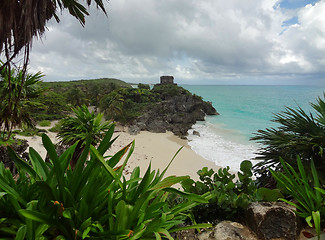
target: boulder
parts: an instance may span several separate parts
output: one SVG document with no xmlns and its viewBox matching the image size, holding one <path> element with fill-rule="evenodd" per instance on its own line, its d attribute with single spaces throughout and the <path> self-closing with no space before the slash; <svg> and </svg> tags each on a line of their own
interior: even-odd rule
<svg viewBox="0 0 325 240">
<path fill-rule="evenodd" d="M 259 240 L 255 234 L 254 232 L 253 232 L 247 227 L 241 224 L 236 222 L 226 221 L 222 221 L 213 228 L 212 231 L 207 231 L 199 234 L 198 237 L 199 240 Z"/>
<path fill-rule="evenodd" d="M 279 202 L 256 202 L 250 204 L 247 209 L 246 216 L 247 225 L 254 231 L 261 240 L 293 240 L 297 239 L 299 234 L 300 228 L 299 219 L 295 213 L 295 208 L 292 206 L 285 203 Z"/>
<path fill-rule="evenodd" d="M 200 133 L 198 131 L 194 130 L 193 133 L 193 135 L 198 136 L 200 137 Z"/>
</svg>

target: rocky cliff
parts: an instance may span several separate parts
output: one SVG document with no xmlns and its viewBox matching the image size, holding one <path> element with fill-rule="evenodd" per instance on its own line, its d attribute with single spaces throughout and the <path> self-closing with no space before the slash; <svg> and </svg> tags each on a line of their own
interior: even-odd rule
<svg viewBox="0 0 325 240">
<path fill-rule="evenodd" d="M 201 97 L 192 94 L 187 91 L 178 91 L 178 94 L 169 95 L 161 93 L 162 100 L 151 106 L 146 109 L 145 113 L 132 122 L 128 129 L 132 135 L 144 130 L 157 133 L 171 131 L 176 135 L 183 137 L 187 135 L 187 131 L 198 121 L 203 121 L 206 115 L 219 115 L 210 102 L 203 101 Z"/>
</svg>

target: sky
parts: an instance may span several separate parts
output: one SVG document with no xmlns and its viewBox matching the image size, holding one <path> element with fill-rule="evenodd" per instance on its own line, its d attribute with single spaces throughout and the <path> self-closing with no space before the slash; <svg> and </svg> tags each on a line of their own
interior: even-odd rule
<svg viewBox="0 0 325 240">
<path fill-rule="evenodd" d="M 172 75 L 179 84 L 193 84 L 288 85 L 325 85 L 325 0 L 205 0 L 200 1 L 194 0 L 111 0 L 106 3 L 107 17 L 95 7 L 91 7 L 84 27 L 66 12 L 62 12 L 60 24 L 52 21 L 47 24 L 48 30 L 41 39 L 34 40 L 30 57 L 30 72 L 42 71 L 46 75 L 44 81 L 57 81 L 102 78 L 115 78 L 134 83 L 157 83 L 161 75 Z"/>
</svg>

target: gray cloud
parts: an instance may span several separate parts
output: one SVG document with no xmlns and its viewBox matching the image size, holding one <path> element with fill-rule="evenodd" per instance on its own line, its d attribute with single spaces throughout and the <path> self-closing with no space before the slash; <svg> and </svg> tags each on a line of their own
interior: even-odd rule
<svg viewBox="0 0 325 240">
<path fill-rule="evenodd" d="M 281 0 L 253 0 L 241 1 L 237 0 L 221 1 L 167 0 L 163 1 L 145 0 L 140 1 L 130 0 L 112 0 L 107 4 L 108 17 L 93 8 L 84 28 L 68 14 L 64 14 L 59 24 L 51 23 L 45 37 L 40 41 L 35 41 L 31 54 L 31 71 L 42 71 L 47 75 L 46 80 L 65 80 L 104 77 L 114 77 L 129 81 L 156 82 L 161 74 L 174 75 L 181 83 L 209 83 L 213 84 L 224 83 L 267 83 L 286 81 L 291 84 L 298 78 L 297 83 L 304 83 L 302 79 L 309 77 L 322 79 L 324 77 L 325 61 L 323 57 L 325 52 L 325 0 L 321 0 L 316 4 L 293 10 L 281 8 Z M 298 23 L 293 25 L 283 24 L 297 15 Z"/>
</svg>

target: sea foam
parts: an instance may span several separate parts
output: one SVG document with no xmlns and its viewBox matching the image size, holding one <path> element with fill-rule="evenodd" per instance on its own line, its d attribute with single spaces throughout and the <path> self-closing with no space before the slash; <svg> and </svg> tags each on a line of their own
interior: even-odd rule
<svg viewBox="0 0 325 240">
<path fill-rule="evenodd" d="M 244 160 L 250 160 L 256 157 L 256 153 L 258 148 L 258 145 L 246 141 L 237 134 L 228 130 L 223 129 L 214 124 L 207 122 L 199 122 L 193 126 L 188 133 L 188 142 L 192 150 L 193 150 L 199 155 L 208 160 L 213 162 L 217 165 L 223 167 L 229 166 L 231 171 L 239 171 L 240 167 L 240 163 Z M 193 131 L 199 132 L 200 136 L 194 135 Z M 253 164 L 257 163 L 256 161 L 252 161 Z"/>
</svg>

